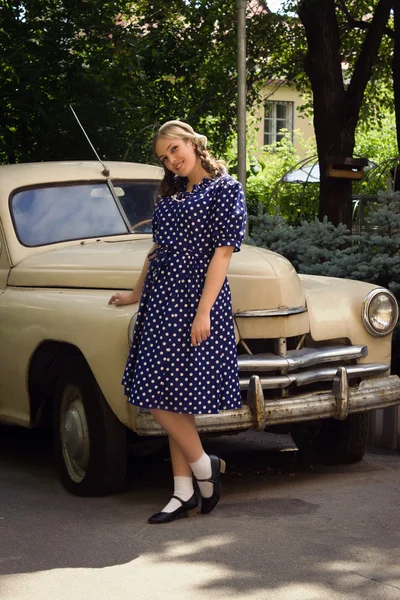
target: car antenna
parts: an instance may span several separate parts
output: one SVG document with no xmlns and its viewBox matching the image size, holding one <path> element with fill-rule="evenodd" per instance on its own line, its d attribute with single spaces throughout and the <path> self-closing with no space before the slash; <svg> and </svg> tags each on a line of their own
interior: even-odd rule
<svg viewBox="0 0 400 600">
<path fill-rule="evenodd" d="M 69 105 L 70 108 L 75 118 L 84 134 L 90 145 L 98 161 L 99 161 L 103 168 L 102 174 L 106 177 L 109 177 L 110 173 L 110 169 L 107 168 L 101 159 L 97 152 L 88 136 L 77 115 L 72 106 L 73 105 Z"/>
</svg>

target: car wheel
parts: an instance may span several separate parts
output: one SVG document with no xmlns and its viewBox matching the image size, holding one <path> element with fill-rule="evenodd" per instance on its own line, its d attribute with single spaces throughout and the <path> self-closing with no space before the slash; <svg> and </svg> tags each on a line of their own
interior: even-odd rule
<svg viewBox="0 0 400 600">
<path fill-rule="evenodd" d="M 55 444 L 55 456 L 61 480 L 65 488 L 72 493 L 81 496 L 102 496 L 122 491 L 125 484 L 126 460 L 127 451 L 125 426 L 117 419 L 107 403 L 91 371 L 83 358 L 69 358 L 66 362 L 56 387 L 54 418 Z"/>
<path fill-rule="evenodd" d="M 342 421 L 334 419 L 329 419 L 322 423 L 321 427 L 317 430 L 301 430 L 292 432 L 292 436 L 302 456 L 315 460 L 324 464 L 350 464 L 360 461 L 363 457 L 366 449 L 368 437 L 368 412 L 350 414 L 346 419 Z"/>
</svg>

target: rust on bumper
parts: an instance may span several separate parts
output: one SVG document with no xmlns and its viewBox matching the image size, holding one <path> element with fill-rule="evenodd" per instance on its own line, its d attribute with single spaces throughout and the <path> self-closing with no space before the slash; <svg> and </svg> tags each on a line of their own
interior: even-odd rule
<svg viewBox="0 0 400 600">
<path fill-rule="evenodd" d="M 378 409 L 400 404 L 400 379 L 396 375 L 366 379 L 356 386 L 348 387 L 346 375 L 339 369 L 331 392 L 318 392 L 294 395 L 286 398 L 272 399 L 265 399 L 256 376 L 251 377 L 252 382 L 249 388 L 246 403 L 238 410 L 223 410 L 218 414 L 196 415 L 196 422 L 199 432 L 218 432 L 222 434 L 228 431 L 239 431 L 251 428 L 261 430 L 270 425 L 298 422 L 331 417 L 341 419 L 352 413 Z M 165 435 L 164 431 L 148 412 L 139 412 L 136 418 L 135 429 L 140 436 Z"/>
</svg>

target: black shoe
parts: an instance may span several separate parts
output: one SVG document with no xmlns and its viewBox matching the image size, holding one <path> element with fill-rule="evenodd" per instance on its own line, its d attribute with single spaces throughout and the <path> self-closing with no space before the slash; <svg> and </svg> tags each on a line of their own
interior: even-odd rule
<svg viewBox="0 0 400 600">
<path fill-rule="evenodd" d="M 192 517 L 196 515 L 197 513 L 198 502 L 197 497 L 194 493 L 193 495 L 188 501 L 184 501 L 180 498 L 176 496 L 171 496 L 177 500 L 182 504 L 174 511 L 169 513 L 167 512 L 159 512 L 153 515 L 148 519 L 148 523 L 153 524 L 159 524 L 172 522 L 174 520 L 181 517 Z"/>
<path fill-rule="evenodd" d="M 225 461 L 214 455 L 210 455 L 211 466 L 212 474 L 210 479 L 202 480 L 196 480 L 202 482 L 208 482 L 213 483 L 214 488 L 213 493 L 211 497 L 207 498 L 202 497 L 201 513 L 206 514 L 210 513 L 216 506 L 221 496 L 221 487 L 220 474 L 225 472 L 226 468 L 226 464 Z"/>
</svg>

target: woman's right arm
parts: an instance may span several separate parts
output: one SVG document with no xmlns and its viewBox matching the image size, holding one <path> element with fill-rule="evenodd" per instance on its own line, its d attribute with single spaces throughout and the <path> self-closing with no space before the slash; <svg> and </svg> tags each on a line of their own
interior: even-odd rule
<svg viewBox="0 0 400 600">
<path fill-rule="evenodd" d="M 150 251 L 146 257 L 140 276 L 135 287 L 132 291 L 118 292 L 111 297 L 108 304 L 122 305 L 126 305 L 134 303 L 139 302 L 141 295 L 144 283 L 146 277 L 150 262 L 148 256 L 158 247 L 158 243 L 154 243 Z"/>
</svg>

